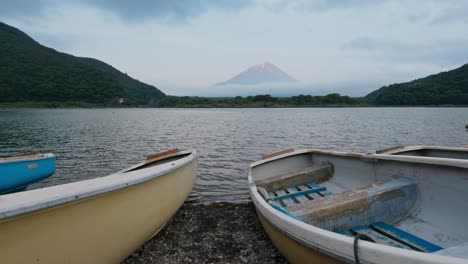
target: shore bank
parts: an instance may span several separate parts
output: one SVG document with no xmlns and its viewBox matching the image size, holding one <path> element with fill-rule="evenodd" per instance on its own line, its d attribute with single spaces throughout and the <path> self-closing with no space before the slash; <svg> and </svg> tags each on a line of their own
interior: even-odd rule
<svg viewBox="0 0 468 264">
<path fill-rule="evenodd" d="M 270 263 L 287 263 L 275 248 L 262 228 L 252 203 L 246 204 L 214 203 L 209 205 L 185 203 L 166 227 L 158 234 L 142 246 L 124 261 L 125 264 L 144 263 Z"/>
<path fill-rule="evenodd" d="M 192 105 L 170 106 L 144 106 L 146 105 L 138 106 L 118 105 L 80 104 L 32 103 L 0 103 L 0 110 L 21 109 L 259 109 L 270 108 L 277 109 L 300 108 L 467 108 L 468 105 L 383 105 L 361 104 L 333 104 L 311 105 L 209 105 L 211 106 L 203 105 Z"/>
</svg>

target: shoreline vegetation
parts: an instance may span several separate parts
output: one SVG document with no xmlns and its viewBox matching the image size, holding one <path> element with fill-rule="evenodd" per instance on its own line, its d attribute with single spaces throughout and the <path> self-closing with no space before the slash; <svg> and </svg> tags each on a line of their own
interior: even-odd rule
<svg viewBox="0 0 468 264">
<path fill-rule="evenodd" d="M 92 103 L 81 101 L 53 101 L 37 102 L 33 101 L 21 102 L 0 102 L 0 109 L 44 109 L 67 108 L 71 109 L 76 108 L 90 109 L 95 108 L 308 108 L 331 107 L 468 107 L 468 105 L 458 104 L 418 105 L 392 105 L 372 104 L 365 98 L 355 98 L 334 93 L 329 95 L 321 96 L 301 95 L 289 97 L 273 97 L 267 94 L 263 95 L 249 96 L 243 97 L 239 96 L 233 97 L 221 97 L 171 96 L 166 96 L 150 105 L 138 105 L 134 103 L 124 102 L 120 103 L 115 100 L 107 103 Z"/>
</svg>

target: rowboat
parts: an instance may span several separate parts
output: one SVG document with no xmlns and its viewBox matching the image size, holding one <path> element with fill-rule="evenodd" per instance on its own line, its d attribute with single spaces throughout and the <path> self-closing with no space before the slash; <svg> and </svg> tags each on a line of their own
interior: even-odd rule
<svg viewBox="0 0 468 264">
<path fill-rule="evenodd" d="M 168 222 L 189 195 L 196 179 L 197 169 L 197 152 L 193 150 L 183 151 L 173 150 L 149 156 L 144 162 L 111 175 L 99 178 L 0 196 L 0 254 L 2 263 L 119 263 L 132 253 L 141 245 L 160 231 Z"/>
<path fill-rule="evenodd" d="M 429 157 L 449 158 L 458 159 L 464 159 L 468 160 L 468 147 L 453 147 L 431 146 L 398 146 L 394 147 L 376 151 L 377 154 L 400 155 L 418 156 Z"/>
<path fill-rule="evenodd" d="M 53 174 L 55 172 L 56 164 L 55 156 L 52 154 L 30 153 L 12 157 L 0 158 L 0 194 L 8 193 L 23 190 L 30 184 L 46 178 Z"/>
<path fill-rule="evenodd" d="M 250 194 L 264 228 L 274 244 L 291 263 L 338 263 L 342 262 L 385 263 L 468 263 L 468 230 L 465 223 L 468 218 L 468 161 L 457 159 L 380 154 L 366 154 L 313 150 L 295 150 L 291 149 L 265 156 L 263 160 L 258 161 L 250 165 L 248 175 Z"/>
</svg>

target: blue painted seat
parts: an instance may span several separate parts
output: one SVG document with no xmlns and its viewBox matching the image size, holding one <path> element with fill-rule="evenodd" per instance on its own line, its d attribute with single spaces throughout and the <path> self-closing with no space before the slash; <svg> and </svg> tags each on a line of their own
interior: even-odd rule
<svg viewBox="0 0 468 264">
<path fill-rule="evenodd" d="M 391 238 L 407 245 L 416 250 L 426 252 L 433 252 L 444 249 L 442 247 L 438 246 L 420 238 L 402 230 L 392 226 L 383 222 L 377 222 L 370 225 L 373 229 Z"/>
<path fill-rule="evenodd" d="M 377 243 L 402 248 L 424 252 L 431 253 L 437 251 L 444 249 L 443 248 L 430 242 L 416 236 L 393 226 L 383 222 L 378 222 L 370 224 L 369 226 L 361 226 L 355 227 L 350 229 L 350 231 L 346 230 L 337 230 L 334 232 L 344 235 L 349 236 L 353 236 L 359 234 L 364 234 L 370 237 Z"/>
<path fill-rule="evenodd" d="M 331 195 L 332 193 L 328 191 L 325 187 L 322 187 L 314 183 L 308 183 L 310 184 L 300 185 L 284 189 L 280 189 L 269 193 L 270 199 L 279 203 L 281 206 L 286 207 L 308 201 L 318 199 L 325 196 Z"/>
</svg>

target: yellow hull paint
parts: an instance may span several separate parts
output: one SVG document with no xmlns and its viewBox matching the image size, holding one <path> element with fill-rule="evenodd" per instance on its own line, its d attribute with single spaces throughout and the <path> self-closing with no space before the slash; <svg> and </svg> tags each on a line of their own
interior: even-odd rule
<svg viewBox="0 0 468 264">
<path fill-rule="evenodd" d="M 154 179 L 119 190 L 80 200 L 67 204 L 4 220 L 0 222 L 0 258 L 2 263 L 119 263 L 146 241 L 162 229 L 183 203 L 191 191 L 196 178 L 196 159 L 192 162 L 172 172 Z"/>
<path fill-rule="evenodd" d="M 343 263 L 343 262 L 324 254 L 317 251 L 302 244 L 291 238 L 279 230 L 266 220 L 261 214 L 258 210 L 257 213 L 262 224 L 264 229 L 276 247 L 281 253 L 289 262 L 293 264 L 298 263 L 315 263 L 319 264 L 326 263 L 332 264 L 339 263 Z"/>
</svg>

